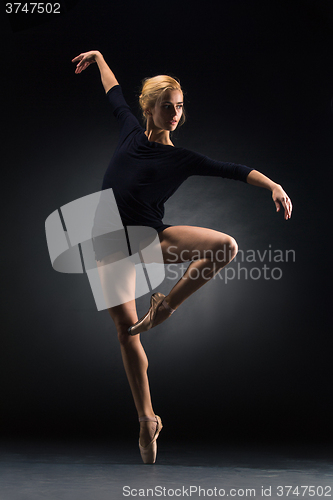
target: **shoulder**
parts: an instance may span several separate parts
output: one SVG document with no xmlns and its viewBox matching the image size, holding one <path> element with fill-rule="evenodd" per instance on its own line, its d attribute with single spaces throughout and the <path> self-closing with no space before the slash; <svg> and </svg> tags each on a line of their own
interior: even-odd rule
<svg viewBox="0 0 333 500">
<path fill-rule="evenodd" d="M 111 88 L 106 94 L 106 96 L 114 111 L 119 107 L 123 107 L 130 109 L 123 95 L 122 89 L 120 85 L 119 84 L 112 87 Z"/>
<path fill-rule="evenodd" d="M 200 163 L 206 159 L 207 158 L 203 155 L 195 151 L 185 148 L 174 148 L 177 149 L 179 158 L 181 158 L 187 165 L 191 165 Z"/>
<path fill-rule="evenodd" d="M 133 113 L 130 107 L 127 103 L 123 95 L 122 89 L 119 84 L 114 86 L 107 92 L 106 96 L 108 100 L 111 105 L 113 113 L 116 118 L 121 125 L 125 129 L 125 133 L 129 133 L 131 130 L 135 129 L 138 131 L 143 131 L 142 127 L 139 122 L 139 121 Z"/>
</svg>

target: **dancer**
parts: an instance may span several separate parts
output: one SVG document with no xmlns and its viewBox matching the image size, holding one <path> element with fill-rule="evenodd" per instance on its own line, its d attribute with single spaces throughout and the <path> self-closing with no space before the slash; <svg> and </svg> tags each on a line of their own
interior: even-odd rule
<svg viewBox="0 0 333 500">
<path fill-rule="evenodd" d="M 138 321 L 133 289 L 135 285 L 135 270 L 127 270 L 126 285 L 130 290 L 128 296 L 130 300 L 108 309 L 116 327 L 123 361 L 140 422 L 139 446 L 143 463 L 155 463 L 157 450 L 156 440 L 162 428 L 162 421 L 153 411 L 147 373 L 148 361 L 140 339 L 140 334 L 165 321 L 193 293 L 206 283 L 236 256 L 238 247 L 235 239 L 228 235 L 211 229 L 184 225 L 172 226 L 163 223 L 164 203 L 190 175 L 204 175 L 226 177 L 270 190 L 278 212 L 284 210 L 284 217 L 287 221 L 291 216 L 292 208 L 291 200 L 281 186 L 259 172 L 246 166 L 217 161 L 183 148 L 174 147 L 170 133 L 185 121 L 183 94 L 179 81 L 167 75 L 160 75 L 144 80 L 139 100 L 146 129 L 141 126 L 124 99 L 120 85 L 99 51 L 89 51 L 76 56 L 71 62 L 77 63 L 75 73 L 79 74 L 91 64 L 97 63 L 105 92 L 120 126 L 120 135 L 118 145 L 105 174 L 102 189 L 112 188 L 124 227 L 129 226 L 148 226 L 154 228 L 158 234 L 164 263 L 191 262 L 186 271 L 166 297 L 160 293 L 153 294 L 147 314 Z M 97 263 L 100 267 L 112 261 L 96 239 L 94 245 Z M 108 281 L 105 274 L 104 283 Z"/>
</svg>

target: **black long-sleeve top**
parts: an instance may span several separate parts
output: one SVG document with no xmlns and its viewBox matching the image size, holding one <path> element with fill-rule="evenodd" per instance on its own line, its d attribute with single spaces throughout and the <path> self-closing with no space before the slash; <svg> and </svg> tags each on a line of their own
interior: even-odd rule
<svg viewBox="0 0 333 500">
<path fill-rule="evenodd" d="M 213 160 L 201 154 L 182 148 L 149 141 L 136 117 L 132 113 L 123 96 L 121 86 L 117 85 L 108 90 L 107 97 L 120 126 L 120 132 L 118 144 L 103 179 L 102 189 L 112 188 L 123 224 L 149 226 L 155 229 L 159 232 L 170 226 L 163 223 L 164 211 L 164 204 L 187 178 L 192 175 L 215 176 L 238 180 L 245 182 L 248 174 L 252 169 L 247 166 Z"/>
</svg>

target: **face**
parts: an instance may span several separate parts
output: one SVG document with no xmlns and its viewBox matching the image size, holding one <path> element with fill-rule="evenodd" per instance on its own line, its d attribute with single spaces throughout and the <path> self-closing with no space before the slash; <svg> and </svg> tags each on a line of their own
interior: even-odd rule
<svg viewBox="0 0 333 500">
<path fill-rule="evenodd" d="M 161 100 L 156 102 L 154 108 L 150 110 L 154 123 L 156 127 L 161 129 L 171 131 L 175 130 L 177 126 L 182 115 L 183 109 L 183 95 L 181 91 L 177 90 L 169 90 L 165 91 Z"/>
</svg>

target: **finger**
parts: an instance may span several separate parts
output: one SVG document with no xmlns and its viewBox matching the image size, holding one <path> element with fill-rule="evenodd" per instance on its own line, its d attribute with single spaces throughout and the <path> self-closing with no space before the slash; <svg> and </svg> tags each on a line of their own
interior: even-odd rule
<svg viewBox="0 0 333 500">
<path fill-rule="evenodd" d="M 84 57 L 80 54 L 81 55 L 77 56 L 73 59 L 72 58 L 72 62 L 75 62 L 82 59 Z"/>
<path fill-rule="evenodd" d="M 76 71 L 75 69 L 75 73 L 79 74 L 80 73 L 83 71 L 84 67 L 82 66 L 77 66 Z"/>
<path fill-rule="evenodd" d="M 290 217 L 290 212 L 289 203 L 287 200 L 285 203 L 285 218 L 287 221 Z"/>
<path fill-rule="evenodd" d="M 80 72 L 86 69 L 89 65 L 89 63 L 87 62 L 83 62 L 85 63 L 81 63 L 80 68 Z"/>
<path fill-rule="evenodd" d="M 286 198 L 282 198 L 281 200 L 274 200 L 277 208 L 277 212 L 280 212 L 282 205 L 282 207 L 284 211 L 284 218 L 286 221 L 289 217 L 289 210 L 287 205 Z"/>
<path fill-rule="evenodd" d="M 283 200 L 283 204 L 285 211 L 285 218 L 286 220 L 290 218 L 291 216 L 291 200 L 287 197 Z"/>
<path fill-rule="evenodd" d="M 284 219 L 287 220 L 288 218 L 288 209 L 287 204 L 285 200 L 286 199 L 282 199 L 282 205 L 284 209 Z"/>
<path fill-rule="evenodd" d="M 288 197 L 287 199 L 288 214 L 288 218 L 291 218 L 292 208 L 292 203 L 290 199 Z"/>
<path fill-rule="evenodd" d="M 79 62 L 76 68 L 76 73 L 80 73 L 87 67 L 87 63 L 82 61 Z"/>
<path fill-rule="evenodd" d="M 291 218 L 292 210 L 292 205 L 291 200 L 289 200 L 288 207 L 288 218 Z"/>
</svg>

